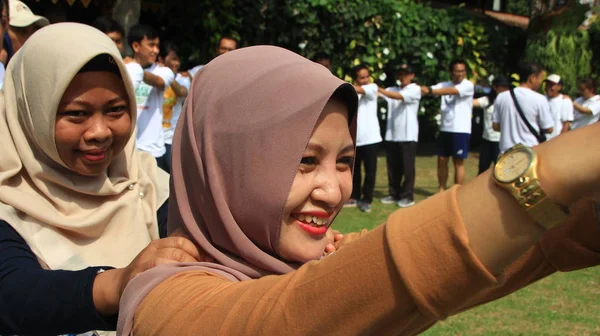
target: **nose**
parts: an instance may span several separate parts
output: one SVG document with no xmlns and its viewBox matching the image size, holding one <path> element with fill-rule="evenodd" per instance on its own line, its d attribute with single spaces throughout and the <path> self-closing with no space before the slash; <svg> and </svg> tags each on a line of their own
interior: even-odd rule
<svg viewBox="0 0 600 336">
<path fill-rule="evenodd" d="M 326 208 L 332 209 L 336 208 L 342 200 L 342 191 L 340 178 L 342 178 L 342 174 L 337 169 L 335 163 L 326 167 L 325 166 L 321 166 L 315 177 L 315 187 L 311 194 L 312 201 L 321 202 L 328 207 Z"/>
<path fill-rule="evenodd" d="M 108 140 L 112 137 L 112 132 L 109 126 L 107 118 L 103 113 L 98 112 L 94 114 L 90 120 L 90 124 L 83 137 L 86 142 L 104 142 Z"/>
</svg>

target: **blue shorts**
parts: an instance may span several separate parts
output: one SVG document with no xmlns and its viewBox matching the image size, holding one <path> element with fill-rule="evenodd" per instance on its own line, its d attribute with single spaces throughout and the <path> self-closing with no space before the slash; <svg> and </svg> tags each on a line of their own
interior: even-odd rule
<svg viewBox="0 0 600 336">
<path fill-rule="evenodd" d="M 441 157 L 451 157 L 465 159 L 468 155 L 470 140 L 470 134 L 466 133 L 440 132 L 437 139 L 436 146 L 436 154 Z"/>
</svg>

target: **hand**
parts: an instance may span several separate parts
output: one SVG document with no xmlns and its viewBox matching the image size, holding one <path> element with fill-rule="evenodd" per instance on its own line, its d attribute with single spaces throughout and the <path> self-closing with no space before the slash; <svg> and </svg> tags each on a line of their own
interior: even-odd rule
<svg viewBox="0 0 600 336">
<path fill-rule="evenodd" d="M 427 95 L 431 93 L 431 91 L 429 87 L 427 86 L 420 86 L 422 95 Z"/>
<path fill-rule="evenodd" d="M 540 184 L 548 196 L 558 204 L 569 206 L 581 199 L 600 201 L 600 148 L 596 146 L 600 132 L 600 122 L 568 132 L 553 140 L 545 142 L 534 148 L 539 156 L 540 165 L 538 169 Z"/>
<path fill-rule="evenodd" d="M 342 240 L 344 236 L 340 231 L 329 228 L 326 233 L 327 243 L 327 244 L 324 251 L 324 256 L 336 251 L 337 250 L 336 246 L 338 242 Z"/>
<path fill-rule="evenodd" d="M 185 229 L 182 228 L 178 228 L 169 235 L 169 237 L 182 237 L 186 239 L 191 240 L 191 238 Z M 199 256 L 197 259 L 198 262 L 215 262 L 215 259 L 209 255 L 205 253 L 205 251 L 201 249 L 198 249 Z"/>
<path fill-rule="evenodd" d="M 195 262 L 201 259 L 200 253 L 194 244 L 188 239 L 181 237 L 169 237 L 162 239 L 153 241 L 143 250 L 138 255 L 127 267 L 105 271 L 96 276 L 93 285 L 93 300 L 96 308 L 99 313 L 106 316 L 112 315 L 117 313 L 119 308 L 119 301 L 124 290 L 129 281 L 139 274 L 158 265 L 181 262 Z"/>
</svg>

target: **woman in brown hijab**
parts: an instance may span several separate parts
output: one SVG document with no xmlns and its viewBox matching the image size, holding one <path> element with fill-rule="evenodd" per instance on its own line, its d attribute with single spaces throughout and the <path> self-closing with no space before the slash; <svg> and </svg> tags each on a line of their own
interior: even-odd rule
<svg viewBox="0 0 600 336">
<path fill-rule="evenodd" d="M 600 189 L 600 151 L 596 147 L 600 124 L 535 148 L 541 160 L 540 181 L 553 201 L 571 206 L 571 220 L 545 233 L 506 191 L 496 185 L 488 171 L 463 187 L 454 188 L 409 208 L 394 212 L 384 224 L 367 233 L 347 235 L 337 252 L 318 260 L 325 243 L 324 233 L 350 195 L 355 113 L 358 98 L 350 85 L 332 76 L 325 68 L 278 47 L 261 46 L 241 49 L 219 57 L 204 67 L 194 82 L 175 135 L 169 221 L 170 230 L 182 227 L 216 262 L 161 266 L 137 276 L 127 287 L 121 300 L 118 328 L 119 335 L 364 335 L 417 334 L 439 321 L 468 307 L 501 297 L 553 272 L 593 266 L 600 262 L 600 232 L 593 207 L 579 198 L 598 198 L 594 192 Z M 574 176 L 564 162 L 581 167 Z"/>
</svg>

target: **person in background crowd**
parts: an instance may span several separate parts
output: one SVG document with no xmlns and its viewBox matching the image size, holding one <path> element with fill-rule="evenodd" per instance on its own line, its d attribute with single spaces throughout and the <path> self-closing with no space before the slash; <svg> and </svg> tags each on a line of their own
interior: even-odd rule
<svg viewBox="0 0 600 336">
<path fill-rule="evenodd" d="M 125 37 L 124 29 L 118 22 L 113 19 L 109 17 L 98 17 L 92 24 L 92 26 L 101 31 L 111 38 L 119 50 L 122 56 L 123 54 L 124 46 L 123 41 Z"/>
<path fill-rule="evenodd" d="M 359 102 L 357 124 L 358 129 L 356 137 L 356 154 L 354 164 L 353 188 L 351 197 L 345 205 L 347 207 L 356 207 L 358 204 L 359 209 L 364 212 L 371 212 L 371 206 L 376 179 L 377 167 L 377 156 L 379 145 L 382 141 L 377 113 L 377 108 L 378 86 L 370 81 L 369 71 L 365 65 L 358 65 L 352 70 L 353 85 L 359 97 Z M 364 184 L 361 178 L 361 165 L 364 164 L 365 173 Z"/>
<path fill-rule="evenodd" d="M 589 78 L 585 78 L 580 80 L 578 85 L 580 97 L 575 100 L 573 104 L 574 110 L 574 120 L 571 125 L 571 129 L 574 129 L 586 126 L 594 123 L 598 121 L 600 117 L 600 96 L 596 94 L 597 86 L 596 80 Z"/>
<path fill-rule="evenodd" d="M 239 42 L 238 40 L 228 35 L 225 35 L 220 38 L 216 50 L 216 57 L 217 57 L 231 51 L 237 49 Z M 192 77 L 193 78 L 198 71 L 204 66 L 202 65 L 198 65 L 188 70 L 183 75 Z"/>
<path fill-rule="evenodd" d="M 49 24 L 49 20 L 43 16 L 35 15 L 26 4 L 18 0 L 9 0 L 9 17 L 10 15 L 8 31 L 4 34 L 4 47 L 7 51 L 7 63 L 10 59 L 22 46 L 25 42 L 36 30 Z"/>
<path fill-rule="evenodd" d="M 329 70 L 331 71 L 331 59 L 329 55 L 327 53 L 323 52 L 317 52 L 313 58 L 313 61 L 324 66 L 325 67 Z"/>
<path fill-rule="evenodd" d="M 438 172 L 439 192 L 444 191 L 447 187 L 449 158 L 452 157 L 455 172 L 454 179 L 455 184 L 463 184 L 465 176 L 464 160 L 468 157 L 470 143 L 471 127 L 472 105 L 474 93 L 474 85 L 470 81 L 466 79 L 467 75 L 466 63 L 462 60 L 453 60 L 450 64 L 449 69 L 451 76 L 451 81 L 439 83 L 430 88 L 423 86 L 422 89 L 424 94 L 429 94 L 441 96 L 441 121 L 440 132 L 437 139 L 437 149 L 438 160 L 437 164 Z"/>
<path fill-rule="evenodd" d="M 499 151 L 500 132 L 494 131 L 492 118 L 494 109 L 494 102 L 497 96 L 497 95 L 510 89 L 512 85 L 509 79 L 504 76 L 499 76 L 492 81 L 492 92 L 490 95 L 481 97 L 473 100 L 473 106 L 478 107 L 483 109 L 483 127 L 482 142 L 480 148 L 479 156 L 478 174 L 480 174 L 489 169 L 489 168 L 492 163 L 496 163 Z"/>
<path fill-rule="evenodd" d="M 128 35 L 129 42 L 134 53 L 134 61 L 128 64 L 128 70 L 135 84 L 141 76 L 143 80 L 137 85 L 136 92 L 138 126 L 137 131 L 137 148 L 153 155 L 156 159 L 159 167 L 167 170 L 166 150 L 162 125 L 164 92 L 173 82 L 175 75 L 171 69 L 157 63 L 160 42 L 157 31 L 151 27 L 139 24 L 131 28 Z M 144 70 L 140 76 L 140 67 Z"/>
<path fill-rule="evenodd" d="M 0 155 L 0 291 L 0 335 L 53 335 L 79 333 L 95 330 L 115 330 L 120 297 L 123 290 L 130 279 L 149 268 L 169 262 L 198 260 L 199 253 L 192 243 L 180 236 L 158 240 L 160 226 L 166 225 L 169 176 L 160 170 L 152 156 L 136 150 L 134 133 L 136 118 L 135 95 L 119 52 L 112 41 L 98 30 L 86 25 L 70 23 L 48 25 L 35 34 L 12 59 L 7 69 L 4 91 L 4 106 L 0 111 L 0 135 L 3 148 Z"/>
<path fill-rule="evenodd" d="M 395 86 L 385 89 L 379 88 L 379 92 L 388 103 L 387 129 L 385 135 L 385 142 L 387 157 L 389 196 L 380 199 L 383 204 L 390 204 L 395 203 L 402 208 L 414 205 L 415 165 L 419 128 L 418 119 L 418 110 L 421 97 L 421 87 L 412 82 L 416 75 L 410 65 L 402 64 L 396 76 L 400 82 L 400 86 Z"/>
<path fill-rule="evenodd" d="M 551 114 L 554 122 L 553 132 L 547 135 L 547 139 L 549 140 L 569 130 L 570 128 L 570 123 L 574 120 L 573 102 L 570 98 L 562 94 L 563 82 L 560 76 L 556 74 L 552 74 L 545 79 L 545 90 L 549 105 Z"/>
<path fill-rule="evenodd" d="M 499 148 L 501 153 L 518 144 L 522 144 L 528 146 L 534 146 L 540 144 L 540 134 L 549 134 L 553 132 L 554 123 L 546 97 L 537 92 L 541 86 L 545 76 L 543 69 L 538 65 L 533 63 L 523 63 L 519 65 L 519 71 L 520 85 L 513 90 L 509 90 L 499 94 L 494 103 L 494 110 L 492 119 L 494 130 L 501 132 Z M 537 134 L 532 133 L 520 114 L 516 106 L 518 103 L 526 119 Z M 511 91 L 515 93 L 513 98 Z"/>
<path fill-rule="evenodd" d="M 171 148 L 174 131 L 184 102 L 191 84 L 191 79 L 178 73 L 180 66 L 180 59 L 177 47 L 171 42 L 163 43 L 159 57 L 159 62 L 163 65 L 171 69 L 176 75 L 175 79 L 165 91 L 164 95 L 163 110 L 163 119 L 162 123 L 164 132 L 164 138 L 166 149 L 165 159 L 166 163 L 166 170 L 169 174 L 171 170 Z"/>
</svg>

